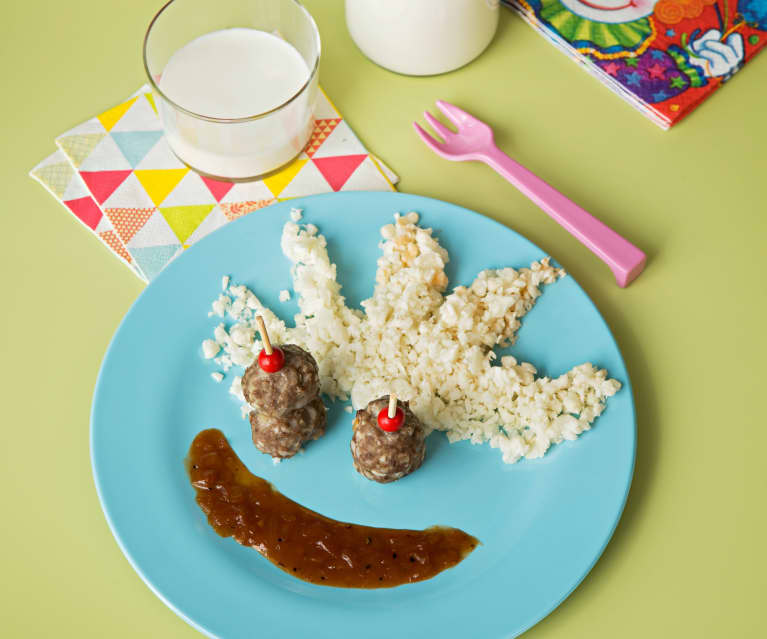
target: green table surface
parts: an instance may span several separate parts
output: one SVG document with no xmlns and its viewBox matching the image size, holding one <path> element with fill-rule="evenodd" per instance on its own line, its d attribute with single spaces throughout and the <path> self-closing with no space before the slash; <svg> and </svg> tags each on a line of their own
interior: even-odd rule
<svg viewBox="0 0 767 639">
<path fill-rule="evenodd" d="M 553 613 L 524 636 L 532 638 L 764 637 L 766 577 L 765 371 L 767 134 L 767 52 L 758 58 L 672 132 L 661 131 L 544 41 L 519 19 L 504 9 L 497 37 L 484 55 L 464 69 L 440 77 L 408 78 L 385 71 L 361 56 L 346 31 L 341 0 L 308 1 L 324 39 L 321 83 L 363 141 L 401 175 L 400 190 L 455 202 L 505 223 L 555 256 L 592 297 L 618 339 L 633 381 L 638 419 L 638 450 L 635 477 L 624 515 L 605 554 L 579 588 Z M 2 408 L 0 566 L 0 623 L 4 637 L 199 637 L 149 591 L 122 555 L 102 515 L 91 476 L 88 436 L 91 396 L 102 356 L 117 325 L 144 286 L 26 174 L 30 168 L 54 149 L 54 136 L 122 100 L 144 81 L 139 43 L 159 0 L 7 3 L 1 48 L 4 82 L 0 122 L 3 212 L 0 257 L 3 298 L 0 326 Z M 648 269 L 629 289 L 618 289 L 607 267 L 491 170 L 479 164 L 450 163 L 433 156 L 412 132 L 410 122 L 439 98 L 455 102 L 495 125 L 498 145 L 648 252 Z"/>
</svg>

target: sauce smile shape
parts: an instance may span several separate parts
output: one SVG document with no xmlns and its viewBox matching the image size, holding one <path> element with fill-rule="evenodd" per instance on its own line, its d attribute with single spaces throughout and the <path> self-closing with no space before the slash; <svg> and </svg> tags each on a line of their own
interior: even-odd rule
<svg viewBox="0 0 767 639">
<path fill-rule="evenodd" d="M 384 588 L 425 580 L 459 563 L 475 549 L 479 542 L 476 538 L 456 528 L 436 526 L 422 530 L 389 529 L 358 525 L 330 519 L 298 504 L 281 494 L 267 481 L 250 473 L 234 452 L 221 431 L 210 428 L 199 433 L 192 442 L 187 460 L 190 480 L 197 493 L 196 500 L 214 530 L 223 537 L 233 537 L 238 543 L 253 548 L 285 572 L 305 581 L 320 585 L 355 588 Z"/>
</svg>

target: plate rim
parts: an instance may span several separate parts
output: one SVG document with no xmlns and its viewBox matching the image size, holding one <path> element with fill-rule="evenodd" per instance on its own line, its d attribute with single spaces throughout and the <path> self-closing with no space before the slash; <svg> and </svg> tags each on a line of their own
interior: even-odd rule
<svg viewBox="0 0 767 639">
<path fill-rule="evenodd" d="M 144 288 L 132 303 L 116 327 L 102 358 L 92 396 L 89 424 L 89 453 L 92 477 L 101 509 L 109 528 L 123 555 L 146 586 L 174 613 L 195 629 L 211 639 L 221 639 L 183 612 L 150 581 L 127 548 L 123 539 L 111 516 L 109 506 L 103 495 L 94 440 L 96 410 L 104 377 L 105 365 L 126 322 L 153 284 L 166 278 L 177 268 L 176 262 L 188 260 L 187 254 L 197 255 L 199 245 L 219 231 L 232 226 L 248 224 L 252 215 L 245 215 L 224 225 L 197 241 L 169 264 L 152 280 Z M 631 408 L 631 461 L 622 498 L 613 522 L 591 561 L 557 601 L 518 630 L 512 630 L 507 639 L 519 636 L 547 617 L 564 602 L 591 572 L 604 553 L 615 532 L 625 510 L 632 484 L 636 465 L 637 441 L 637 428 L 636 405 L 629 371 L 616 338 L 596 304 L 575 278 L 568 273 L 569 278 L 597 315 L 617 353 L 626 375 L 621 388 L 629 397 Z M 392 200 L 395 204 L 399 200 L 415 200 L 426 204 L 456 208 L 469 215 L 482 218 L 506 232 L 510 232 L 559 264 L 555 257 L 514 229 L 482 213 L 451 202 L 417 194 L 385 191 L 348 191 L 310 195 L 277 202 L 269 207 L 276 206 L 282 208 L 308 208 L 312 202 L 321 199 L 351 199 L 362 196 L 373 196 Z M 394 206 L 391 212 L 407 213 L 418 208 L 409 204 L 406 210 Z"/>
</svg>

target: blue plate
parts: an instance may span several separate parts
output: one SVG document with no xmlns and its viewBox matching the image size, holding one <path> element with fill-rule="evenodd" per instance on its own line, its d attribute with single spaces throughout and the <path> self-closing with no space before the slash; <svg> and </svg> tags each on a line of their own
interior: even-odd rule
<svg viewBox="0 0 767 639">
<path fill-rule="evenodd" d="M 121 548 L 140 576 L 168 606 L 203 633 L 227 639 L 243 637 L 376 637 L 507 638 L 525 631 L 556 607 L 586 575 L 604 549 L 620 517 L 631 480 L 635 450 L 635 422 L 632 393 L 624 363 L 608 327 L 584 292 L 569 276 L 548 287 L 532 311 L 524 319 L 513 354 L 534 364 L 542 375 L 557 375 L 586 360 L 605 368 L 624 385 L 591 430 L 575 441 L 554 446 L 544 458 L 505 466 L 498 450 L 463 442 L 450 445 L 442 434 L 431 435 L 423 469 L 391 485 L 380 485 L 362 478 L 352 467 L 349 449 L 352 418 L 338 402 L 330 408 L 327 435 L 307 447 L 305 454 L 276 465 L 252 446 L 248 423 L 241 418 L 238 402 L 227 393 L 228 381 L 216 385 L 209 376 L 215 368 L 201 357 L 200 346 L 219 318 L 207 318 L 211 300 L 219 294 L 223 273 L 248 286 L 288 322 L 297 310 L 295 302 L 279 303 L 278 291 L 291 287 L 288 260 L 280 253 L 279 238 L 291 207 L 303 207 L 305 219 L 325 233 L 347 300 L 354 305 L 372 294 L 380 226 L 390 222 L 394 212 L 418 211 L 451 254 L 448 272 L 452 285 L 469 283 L 481 269 L 505 266 L 522 267 L 545 255 L 540 249 L 507 228 L 474 212 L 432 199 L 394 193 L 360 192 L 331 194 L 291 200 L 237 220 L 199 242 L 170 264 L 138 298 L 115 334 L 101 368 L 92 408 L 91 447 L 94 478 L 106 517 Z M 219 427 L 248 467 L 294 500 L 332 518 L 376 526 L 418 528 L 439 524 L 460 527 L 483 542 L 464 562 L 428 581 L 396 588 L 367 591 L 314 586 L 285 574 L 253 551 L 214 534 L 197 505 L 182 462 L 191 442 L 200 429 Z"/>
</svg>

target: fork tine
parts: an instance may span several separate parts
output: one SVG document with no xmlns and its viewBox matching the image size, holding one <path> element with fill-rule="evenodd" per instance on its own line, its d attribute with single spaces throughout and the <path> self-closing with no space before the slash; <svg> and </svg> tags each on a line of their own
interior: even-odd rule
<svg viewBox="0 0 767 639">
<path fill-rule="evenodd" d="M 417 133 L 428 147 L 432 149 L 435 152 L 441 155 L 442 153 L 438 142 L 420 126 L 417 122 L 413 122 L 413 125 Z"/>
<path fill-rule="evenodd" d="M 448 137 L 454 134 L 449 128 L 445 126 L 438 120 L 427 111 L 425 111 L 423 115 L 426 120 L 433 129 L 446 141 L 448 140 Z"/>
<path fill-rule="evenodd" d="M 459 127 L 468 120 L 474 119 L 471 115 L 454 105 L 450 103 L 441 100 L 437 100 L 435 104 L 440 111 L 457 127 Z"/>
</svg>

